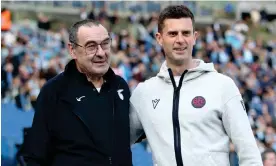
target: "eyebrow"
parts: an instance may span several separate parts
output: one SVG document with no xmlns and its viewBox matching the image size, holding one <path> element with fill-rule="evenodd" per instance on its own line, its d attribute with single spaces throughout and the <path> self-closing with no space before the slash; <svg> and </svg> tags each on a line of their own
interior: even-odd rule
<svg viewBox="0 0 276 166">
<path fill-rule="evenodd" d="M 93 40 L 90 40 L 88 41 L 83 45 L 86 46 L 91 43 L 99 43 L 97 42 Z M 101 43 L 110 39 L 110 37 L 108 37 L 106 38 L 100 42 Z"/>
<path fill-rule="evenodd" d="M 183 30 L 180 32 L 185 33 L 191 33 L 193 31 L 189 30 Z M 175 30 L 175 32 L 173 29 L 172 31 L 168 31 L 167 34 L 176 33 L 177 33 L 179 32 Z"/>
</svg>

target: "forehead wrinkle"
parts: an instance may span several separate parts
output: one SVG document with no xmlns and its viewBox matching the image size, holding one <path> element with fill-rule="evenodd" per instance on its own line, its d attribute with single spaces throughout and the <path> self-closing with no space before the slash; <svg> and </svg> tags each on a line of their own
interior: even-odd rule
<svg viewBox="0 0 276 166">
<path fill-rule="evenodd" d="M 108 34 L 104 34 L 102 35 L 88 36 L 87 36 L 83 39 L 83 43 L 94 42 L 99 43 L 109 38 Z"/>
<path fill-rule="evenodd" d="M 187 31 L 191 31 L 192 33 L 193 29 L 193 26 L 192 21 L 191 21 L 187 18 L 182 18 L 178 19 L 167 19 L 164 21 L 164 25 L 163 30 L 168 31 L 166 32 L 173 31 L 178 31 L 176 32 L 182 31 L 180 32 Z M 185 26 L 181 26 L 183 25 L 183 22 L 185 22 Z M 175 24 L 176 21 L 179 24 Z"/>
<path fill-rule="evenodd" d="M 108 40 L 109 39 L 111 38 L 109 36 L 100 41 L 90 40 L 89 39 L 84 42 L 84 45 L 91 43 L 96 43 L 100 44 L 100 43 Z"/>
<path fill-rule="evenodd" d="M 85 26 L 87 27 L 81 27 L 78 32 L 78 38 L 79 42 L 84 43 L 86 43 L 88 41 L 93 41 L 100 42 L 110 36 L 109 35 L 109 34 L 104 27 L 100 27 L 92 26 L 94 27 L 89 27 Z"/>
</svg>

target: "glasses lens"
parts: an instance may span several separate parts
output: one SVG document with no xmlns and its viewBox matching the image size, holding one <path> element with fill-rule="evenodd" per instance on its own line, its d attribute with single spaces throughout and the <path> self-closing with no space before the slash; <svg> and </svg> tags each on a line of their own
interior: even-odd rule
<svg viewBox="0 0 276 166">
<path fill-rule="evenodd" d="M 109 39 L 110 40 L 103 41 L 101 44 L 101 48 L 104 50 L 109 49 L 111 45 L 111 40 Z"/>
<path fill-rule="evenodd" d="M 85 49 L 86 49 L 86 53 L 90 55 L 91 54 L 95 54 L 97 51 L 98 44 L 94 43 L 93 44 L 87 45 Z M 111 44 L 111 39 L 103 41 L 100 45 L 103 50 L 108 50 L 110 48 Z"/>
<path fill-rule="evenodd" d="M 86 53 L 90 55 L 91 54 L 95 54 L 97 50 L 97 45 L 96 44 L 92 44 L 87 46 L 86 47 Z"/>
</svg>

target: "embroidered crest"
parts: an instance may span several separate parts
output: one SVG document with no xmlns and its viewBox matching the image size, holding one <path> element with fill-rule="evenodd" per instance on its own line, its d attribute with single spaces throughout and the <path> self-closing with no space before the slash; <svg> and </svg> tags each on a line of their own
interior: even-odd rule
<svg viewBox="0 0 276 166">
<path fill-rule="evenodd" d="M 206 103 L 206 101 L 204 97 L 200 96 L 197 96 L 193 98 L 191 103 L 194 108 L 200 108 L 204 107 L 204 106 Z"/>
</svg>

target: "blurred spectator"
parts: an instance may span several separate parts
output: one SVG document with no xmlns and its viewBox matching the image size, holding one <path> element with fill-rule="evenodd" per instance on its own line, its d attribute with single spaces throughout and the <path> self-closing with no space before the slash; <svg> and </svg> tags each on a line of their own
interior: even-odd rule
<svg viewBox="0 0 276 166">
<path fill-rule="evenodd" d="M 10 10 L 9 10 L 6 8 L 2 8 L 1 11 L 1 31 L 2 33 L 10 30 L 12 25 L 12 21 L 11 14 Z"/>
<path fill-rule="evenodd" d="M 261 18 L 260 19 L 262 24 L 268 23 L 267 22 L 268 20 L 267 16 L 268 18 L 268 14 L 265 8 L 262 8 L 260 11 L 260 16 Z"/>
<path fill-rule="evenodd" d="M 99 14 L 98 15 L 98 20 L 103 20 L 108 18 L 107 9 L 107 7 L 104 3 L 104 5 L 100 10 Z"/>
<path fill-rule="evenodd" d="M 254 10 L 251 10 L 250 14 L 251 20 L 254 26 L 257 26 L 259 23 L 261 19 L 261 17 L 260 12 L 256 9 L 252 9 Z"/>
<path fill-rule="evenodd" d="M 88 14 L 86 8 L 84 7 L 83 6 L 80 10 L 80 19 L 83 20 L 87 19 L 88 18 Z"/>
<path fill-rule="evenodd" d="M 276 164 L 276 156 L 275 151 L 271 149 L 269 149 L 265 150 L 262 154 L 262 158 L 264 166 L 275 166 Z"/>
<path fill-rule="evenodd" d="M 39 13 L 38 16 L 38 28 L 42 29 L 43 30 L 48 30 L 52 27 L 51 26 L 50 22 L 48 18 L 45 14 L 41 13 Z"/>
<path fill-rule="evenodd" d="M 94 10 L 92 8 L 89 13 L 87 18 L 93 20 L 97 19 L 96 18 L 94 12 Z"/>
</svg>

